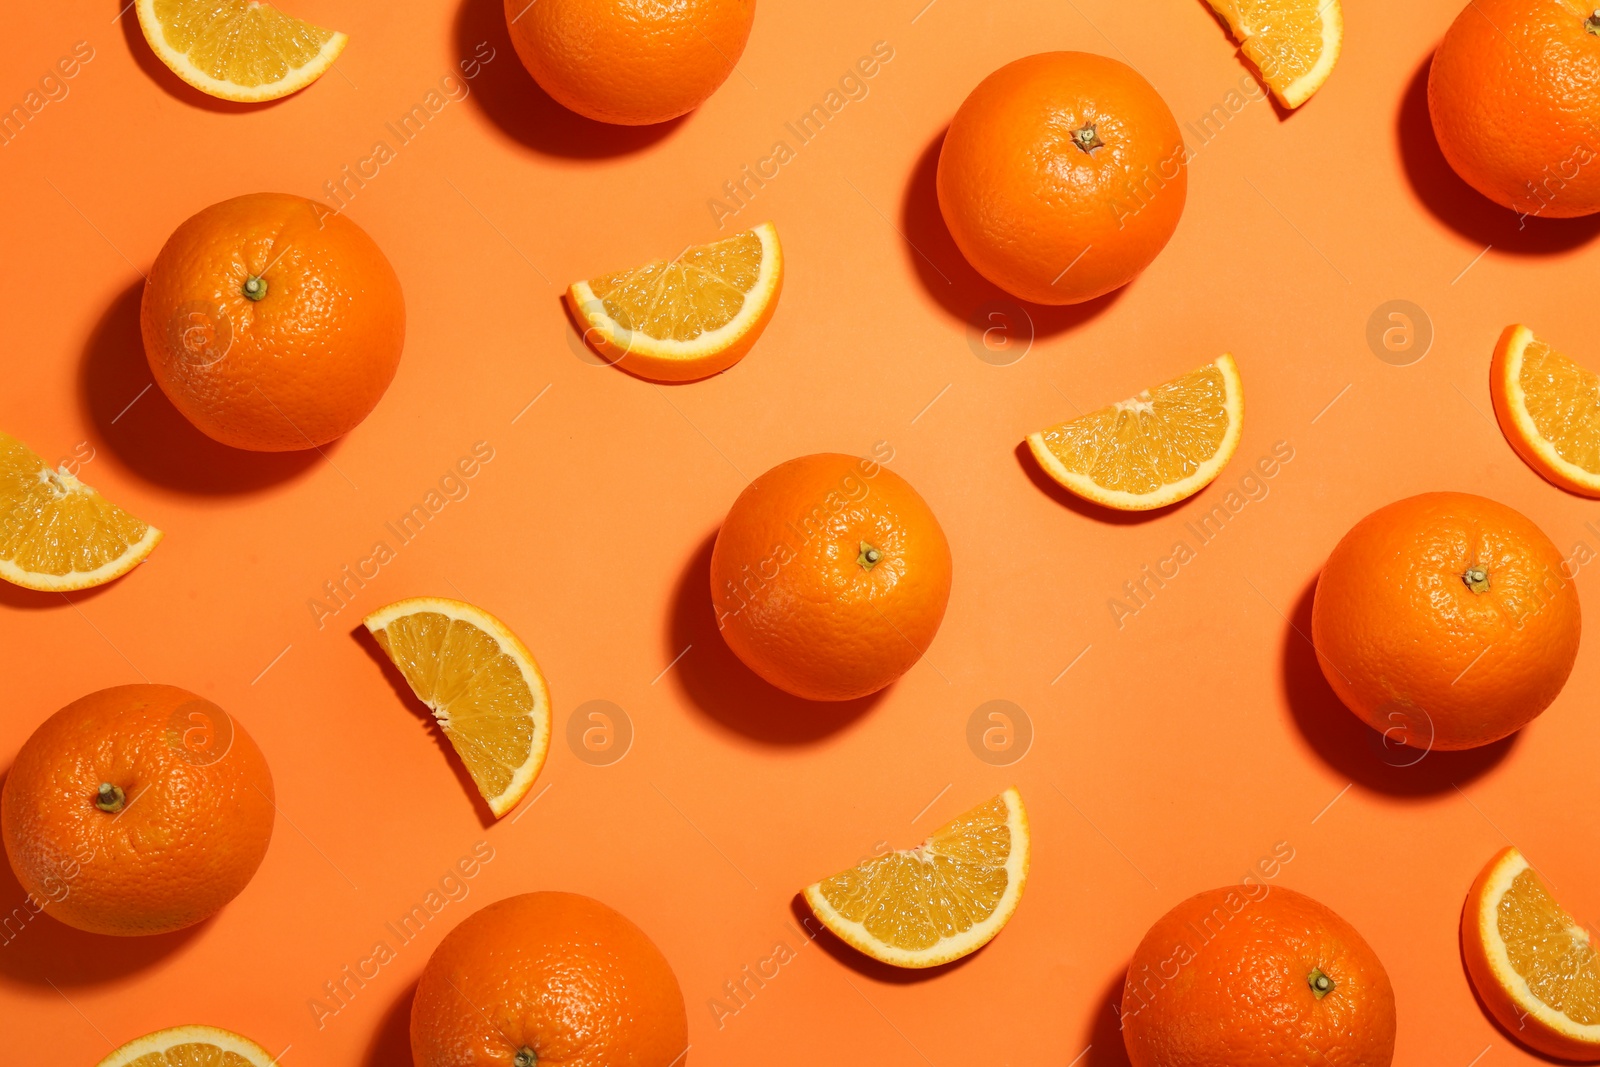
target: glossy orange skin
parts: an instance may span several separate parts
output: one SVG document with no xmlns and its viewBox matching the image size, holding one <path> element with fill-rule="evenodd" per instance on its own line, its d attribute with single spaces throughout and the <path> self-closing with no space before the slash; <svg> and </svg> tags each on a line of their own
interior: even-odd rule
<svg viewBox="0 0 1600 1067">
<path fill-rule="evenodd" d="M 205 434 L 232 447 L 260 451 L 289 451 L 323 446 L 354 428 L 373 410 L 395 374 L 405 339 L 405 308 L 399 281 L 383 252 L 359 226 L 322 204 L 298 196 L 264 193 L 238 197 L 206 208 L 180 225 L 162 248 L 149 274 L 141 305 L 141 331 L 154 379 L 181 413 Z M 266 293 L 260 300 L 247 299 L 242 286 L 265 269 Z"/>
<path fill-rule="evenodd" d="M 1302 893 L 1258 883 L 1225 887 L 1197 894 L 1172 909 L 1151 927 L 1131 959 L 1120 1008 L 1123 1037 L 1132 1067 L 1383 1067 L 1392 1062 L 1396 1033 L 1396 1013 L 1393 989 L 1380 960 L 1354 927 L 1330 909 Z M 1332 989 L 1318 999 L 1309 979 L 1318 969 L 1332 981 Z"/>
<path fill-rule="evenodd" d="M 245 888 L 266 854 L 275 818 L 273 781 L 263 754 L 241 725 L 211 702 L 175 686 L 138 684 L 109 688 L 80 698 L 51 716 L 23 743 L 0 795 L 0 829 L 9 861 L 19 881 L 49 915 L 75 928 L 99 934 L 146 935 L 178 930 L 211 917 Z M 101 782 L 120 787 L 126 799 L 116 815 L 94 806 Z"/>
<path fill-rule="evenodd" d="M 1487 198 L 1521 213 L 1560 219 L 1600 212 L 1600 37 L 1586 27 L 1597 5 L 1569 0 L 1473 0 L 1452 23 L 1433 58 L 1428 81 L 1429 110 L 1440 149 L 1459 175 Z"/>
<path fill-rule="evenodd" d="M 1579 601 L 1559 551 L 1534 523 L 1510 507 L 1469 493 L 1429 493 L 1392 503 L 1361 520 L 1336 546 L 1323 569 L 1314 598 L 1312 636 L 1325 677 L 1340 699 L 1367 724 L 1390 739 L 1422 749 L 1458 750 L 1491 743 L 1516 731 L 1544 711 L 1561 691 L 1576 659 L 1581 629 Z M 1476 594 L 1461 577 L 1470 568 L 1486 569 L 1490 589 Z"/>
<path fill-rule="evenodd" d="M 686 1010 L 680 987 L 666 959 L 644 932 L 615 910 L 586 896 L 559 892 L 535 892 L 500 900 L 473 914 L 444 938 L 425 966 L 413 1000 L 410 1029 L 414 1067 L 511 1067 L 520 1048 L 532 1049 L 540 1067 L 671 1067 L 682 1062 L 688 1043 Z"/>
<path fill-rule="evenodd" d="M 890 685 L 918 660 L 936 635 L 948 601 L 953 570 L 948 542 L 929 506 L 904 479 L 873 461 L 837 454 L 818 454 L 790 460 L 759 476 L 734 502 L 717 537 L 711 563 L 711 594 L 724 640 L 746 665 L 776 687 L 809 700 L 838 701 L 864 696 Z M 881 560 L 869 568 L 858 562 L 863 542 L 880 550 Z"/>
<path fill-rule="evenodd" d="M 755 0 L 676 0 L 671 4 L 650 0 L 505 0 L 504 6 L 511 39 L 522 64 L 551 97 L 572 111 L 598 121 L 623 125 L 647 125 L 667 121 L 691 111 L 705 101 L 732 72 L 745 47 L 755 17 Z"/>
<path fill-rule="evenodd" d="M 990 281 L 1020 299 L 1051 305 L 1080 303 L 1126 285 L 1150 264 L 1175 233 L 1186 199 L 1188 154 L 1175 118 L 1153 86 L 1129 66 L 1107 57 L 1081 52 L 1052 52 L 1017 60 L 987 76 L 960 106 L 944 139 L 937 170 L 937 194 L 942 214 L 954 240 L 972 266 Z M 1072 134 L 1091 125 L 1102 145 L 1084 150 Z"/>
</svg>

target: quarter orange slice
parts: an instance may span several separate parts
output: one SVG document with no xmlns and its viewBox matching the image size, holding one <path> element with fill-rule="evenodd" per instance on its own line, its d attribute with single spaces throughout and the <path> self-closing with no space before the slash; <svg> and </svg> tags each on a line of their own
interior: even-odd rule
<svg viewBox="0 0 1600 1067">
<path fill-rule="evenodd" d="M 277 1067 L 277 1061 L 260 1045 L 235 1033 L 215 1027 L 199 1025 L 186 1025 L 159 1031 L 131 1041 L 117 1049 L 101 1061 L 98 1067 Z"/>
<path fill-rule="evenodd" d="M 238 102 L 258 102 L 280 98 L 313 83 L 335 62 L 348 40 L 345 34 L 315 26 L 287 15 L 262 0 L 137 0 L 137 15 L 145 37 L 162 62 L 186 82 L 209 95 Z"/>
<path fill-rule="evenodd" d="M 23 443 L 0 432 L 0 577 L 14 584 L 39 591 L 67 592 L 104 584 L 126 573 L 148 556 L 162 537 L 162 532 L 115 506 L 65 468 L 53 469 Z"/>
<path fill-rule="evenodd" d="M 422 702 L 428 706 L 494 815 L 500 817 L 512 809 L 530 789 L 545 762 L 551 733 L 551 709 L 547 684 L 530 652 L 504 624 L 484 610 L 456 600 L 422 597 L 396 602 L 367 615 L 364 624 Z"/>
<path fill-rule="evenodd" d="M 925 968 L 947 963 L 972 953 L 992 939 L 1008 923 L 1021 898 L 1028 874 L 1030 841 L 1027 816 L 1018 792 L 1014 787 L 938 829 L 920 846 L 883 855 L 805 888 L 804 895 L 815 915 L 827 928 L 856 949 L 884 963 L 907 968 Z"/>
<path fill-rule="evenodd" d="M 1341 49 L 1343 22 L 1339 0 L 1206 0 L 1227 26 L 1246 56 L 1283 107 L 1298 108 L 1324 84 L 1336 64 Z"/>
<path fill-rule="evenodd" d="M 643 378 L 667 381 L 693 380 L 715 374 L 737 363 L 758 339 L 775 309 L 783 278 L 783 256 L 774 225 L 766 223 L 716 243 L 689 247 L 671 260 L 658 260 L 644 266 L 574 283 L 565 296 L 585 338 L 605 359 Z"/>
<path fill-rule="evenodd" d="M 1167 506 L 1193 495 L 1212 481 L 1233 457 L 1242 429 L 1244 391 L 1233 356 L 1225 354 L 1212 363 L 1126 400 L 1028 436 L 1028 445 L 1041 466 L 1056 482 L 1075 494 L 1099 504 L 1121 510 L 1145 510 Z"/>
<path fill-rule="evenodd" d="M 1535 471 L 1555 485 L 1586 497 L 1600 497 L 1600 375 L 1584 368 L 1538 339 L 1526 325 L 1512 325 L 1503 332 L 1491 361 L 1491 393 L 1500 428 L 1513 448 Z"/>
<path fill-rule="evenodd" d="M 1553 1057 L 1591 1062 L 1600 1061 L 1600 959 L 1587 931 L 1554 901 L 1543 881 L 1517 849 L 1508 847 L 1499 852 L 1480 873 L 1468 894 L 1461 921 L 1461 943 L 1466 968 L 1483 1003 L 1510 1035 L 1537 1051 Z"/>
</svg>

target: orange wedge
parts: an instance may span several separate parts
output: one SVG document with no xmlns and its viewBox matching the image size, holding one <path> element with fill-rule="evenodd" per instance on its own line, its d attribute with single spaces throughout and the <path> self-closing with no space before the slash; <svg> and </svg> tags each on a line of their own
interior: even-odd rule
<svg viewBox="0 0 1600 1067">
<path fill-rule="evenodd" d="M 98 1067 L 277 1067 L 277 1061 L 263 1048 L 247 1038 L 220 1028 L 198 1025 L 186 1025 L 159 1031 L 134 1040 L 117 1049 L 101 1061 Z"/>
<path fill-rule="evenodd" d="M 137 15 L 145 37 L 163 63 L 190 85 L 214 97 L 241 102 L 259 102 L 280 98 L 313 83 L 335 62 L 347 42 L 345 34 L 315 26 L 287 15 L 262 0 L 137 0 Z"/>
<path fill-rule="evenodd" d="M 1517 849 L 1508 847 L 1499 852 L 1480 873 L 1468 894 L 1461 921 L 1461 944 L 1466 967 L 1482 1002 L 1510 1035 L 1537 1051 L 1553 1057 L 1590 1062 L 1600 1061 L 1600 960 L 1588 934 L 1555 902 L 1541 878 Z"/>
<path fill-rule="evenodd" d="M 1226 24 L 1245 55 L 1284 108 L 1297 108 L 1313 95 L 1329 77 L 1341 52 L 1343 22 L 1339 0 L 1207 0 L 1211 8 Z"/>
<path fill-rule="evenodd" d="M 565 296 L 589 343 L 606 359 L 637 376 L 660 381 L 687 381 L 713 375 L 737 363 L 758 339 L 775 309 L 783 278 L 783 255 L 773 224 L 766 223 L 716 243 L 689 247 L 671 260 L 658 260 L 644 266 L 574 283 Z"/>
<path fill-rule="evenodd" d="M 363 622 L 418 697 L 432 712 L 495 817 L 509 812 L 527 793 L 545 763 L 551 732 L 551 708 L 547 684 L 527 648 L 498 619 L 479 608 L 453 599 L 422 597 L 395 602 L 368 615 Z"/>
<path fill-rule="evenodd" d="M 1167 506 L 1193 495 L 1212 481 L 1233 456 L 1242 430 L 1243 391 L 1234 357 L 1225 354 L 1212 363 L 1130 398 L 1054 427 L 1031 434 L 1027 440 L 1035 459 L 1056 482 L 1075 494 L 1099 504 L 1121 510 L 1146 510 Z"/>
<path fill-rule="evenodd" d="M 54 470 L 24 444 L 0 432 L 0 578 L 20 586 L 40 591 L 65 592 L 104 584 L 126 573 L 148 556 L 162 537 L 162 532 L 120 509 L 64 468 Z"/>
<path fill-rule="evenodd" d="M 1497 344 L 1491 363 L 1491 395 L 1501 429 L 1516 452 L 1539 474 L 1557 486 L 1587 497 L 1600 497 L 1600 376 L 1558 353 L 1521 324 L 1507 327 Z"/>
<path fill-rule="evenodd" d="M 1028 874 L 1030 843 L 1028 819 L 1018 791 L 1014 787 L 938 829 L 920 846 L 883 855 L 807 887 L 803 894 L 818 920 L 848 944 L 880 962 L 907 968 L 925 968 L 951 962 L 978 950 L 1008 923 L 1022 896 Z"/>
</svg>

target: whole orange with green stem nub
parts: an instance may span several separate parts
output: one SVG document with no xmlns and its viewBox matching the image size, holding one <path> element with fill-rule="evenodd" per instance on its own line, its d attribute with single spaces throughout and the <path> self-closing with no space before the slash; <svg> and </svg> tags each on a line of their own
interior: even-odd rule
<svg viewBox="0 0 1600 1067">
<path fill-rule="evenodd" d="M 164 933 L 190 926 L 215 914 L 247 885 L 264 858 L 274 825 L 274 788 L 265 757 L 241 725 L 214 703 L 182 688 L 138 683 L 102 690 L 78 699 L 50 717 L 23 743 L 0 792 L 0 834 L 17 880 L 47 914 L 75 928 L 99 934 L 136 935 Z"/>
<path fill-rule="evenodd" d="M 555 101 L 585 117 L 622 126 L 655 124 L 681 116 L 702 104 L 731 74 L 746 45 L 755 16 L 755 0 L 582 0 L 503 0 L 511 41 L 524 67 Z"/>
<path fill-rule="evenodd" d="M 1534 522 L 1506 505 L 1469 493 L 1439 492 L 1410 497 L 1379 509 L 1356 524 L 1335 547 L 1323 569 L 1313 598 L 1312 638 L 1325 678 L 1346 706 L 1387 739 L 1422 749 L 1456 750 L 1485 745 L 1509 735 L 1543 712 L 1557 696 L 1576 662 L 1581 626 L 1578 594 L 1558 549 Z"/>
<path fill-rule="evenodd" d="M 711 562 L 711 594 L 722 635 L 735 654 L 757 674 L 786 692 L 811 700 L 846 700 L 868 695 L 894 682 L 922 656 L 938 630 L 950 594 L 952 563 L 948 542 L 930 507 L 906 480 L 874 461 L 836 454 L 818 454 L 787 461 L 759 476 L 737 498 L 718 533 Z"/>
<path fill-rule="evenodd" d="M 205 434 L 229 446 L 258 451 L 284 451 L 321 447 L 351 430 L 373 410 L 395 374 L 405 338 L 405 307 L 397 275 L 377 244 L 353 222 L 323 205 L 299 196 L 264 193 L 238 197 L 206 208 L 180 225 L 162 248 L 150 270 L 141 305 L 141 330 L 147 358 L 157 384 L 185 417 Z"/>
<path fill-rule="evenodd" d="M 1051 52 L 1018 59 L 986 77 L 958 108 L 941 147 L 936 180 L 938 201 L 947 227 L 966 259 L 985 278 L 1018 298 L 1048 305 L 1074 304 L 1098 297 L 1128 283 L 1150 264 L 1174 233 L 1186 202 L 1187 150 L 1173 114 L 1153 86 L 1129 66 L 1114 59 L 1082 52 Z"/>
<path fill-rule="evenodd" d="M 415 1067 L 670 1067 L 682 1064 L 688 1044 L 686 1011 L 681 989 L 665 957 L 645 933 L 620 913 L 589 897 L 565 892 L 534 892 L 504 899 L 475 912 L 443 938 L 424 968 L 412 1002 L 410 1037 Z"/>
<path fill-rule="evenodd" d="M 1592 0 L 1471 0 L 1444 35 L 1431 63 L 1428 82 L 1428 102 L 1433 128 L 1442 153 L 1461 178 L 1489 199 L 1525 215 L 1564 218 L 1600 212 L 1600 6 Z"/>
<path fill-rule="evenodd" d="M 1204 891 L 1175 906 L 1150 928 L 1130 961 L 1119 1010 L 1124 1043 L 1133 1067 L 1388 1067 L 1397 1035 L 1394 991 L 1381 961 L 1353 926 L 1329 908 L 1305 894 L 1256 882 Z"/>
</svg>

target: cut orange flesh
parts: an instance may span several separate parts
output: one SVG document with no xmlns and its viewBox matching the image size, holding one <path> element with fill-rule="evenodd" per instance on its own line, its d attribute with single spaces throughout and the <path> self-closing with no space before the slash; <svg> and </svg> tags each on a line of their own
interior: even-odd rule
<svg viewBox="0 0 1600 1067">
<path fill-rule="evenodd" d="M 1515 450 L 1539 474 L 1557 486 L 1588 497 L 1600 497 L 1600 374 L 1587 370 L 1538 339 L 1527 326 L 1513 325 L 1504 330 L 1491 360 L 1491 393 L 1500 427 Z"/>
<path fill-rule="evenodd" d="M 547 684 L 527 648 L 497 618 L 469 604 L 449 599 L 422 597 L 395 602 L 367 616 L 364 624 L 419 698 L 431 710 L 495 817 L 509 812 L 529 790 L 545 762 L 551 731 L 551 710 Z"/>
<path fill-rule="evenodd" d="M 64 468 L 54 470 L 24 444 L 0 432 L 0 577 L 14 584 L 41 591 L 66 592 L 104 584 L 126 573 L 143 560 L 163 537 L 162 533 L 111 503 Z"/>
<path fill-rule="evenodd" d="M 644 378 L 668 381 L 693 380 L 726 370 L 746 354 L 769 322 L 782 284 L 784 259 L 774 226 L 768 223 L 718 242 L 689 248 L 671 260 L 659 260 L 643 266 L 572 284 L 566 298 L 588 342 L 608 361 Z"/>
<path fill-rule="evenodd" d="M 277 1067 L 277 1061 L 261 1046 L 237 1034 L 216 1027 L 191 1025 L 171 1028 L 150 1034 L 123 1045 L 101 1061 L 98 1067 Z"/>
<path fill-rule="evenodd" d="M 242 102 L 268 101 L 293 93 L 315 81 L 335 62 L 347 42 L 346 35 L 291 18 L 262 0 L 137 0 L 137 15 L 145 37 L 162 62 L 187 83 L 214 97 Z"/>
<path fill-rule="evenodd" d="M 1326 81 L 1339 57 L 1342 40 L 1342 13 L 1339 0 L 1206 0 L 1225 22 L 1244 53 L 1282 105 L 1291 109 L 1302 105 Z"/>
<path fill-rule="evenodd" d="M 1009 921 L 1021 897 L 1028 872 L 1030 841 L 1027 817 L 1017 789 L 1012 788 L 934 832 L 921 846 L 880 856 L 806 888 L 803 894 L 818 919 L 842 940 L 877 960 L 900 967 L 923 968 L 951 962 L 983 947 Z"/>
<path fill-rule="evenodd" d="M 1463 954 L 1470 977 L 1482 1001 L 1509 1034 L 1539 1052 L 1566 1059 L 1600 1062 L 1600 960 L 1588 932 L 1555 902 L 1543 881 L 1516 848 L 1506 848 L 1494 857 L 1474 882 L 1463 912 L 1461 932 Z"/>
<path fill-rule="evenodd" d="M 1220 473 L 1235 451 L 1242 428 L 1243 408 L 1242 386 L 1235 361 L 1227 353 L 1208 365 L 1125 400 L 1063 424 L 1030 435 L 1027 440 L 1034 456 L 1051 477 L 1069 491 L 1101 505 L 1122 510 L 1146 510 L 1170 505 L 1200 491 Z"/>
</svg>

